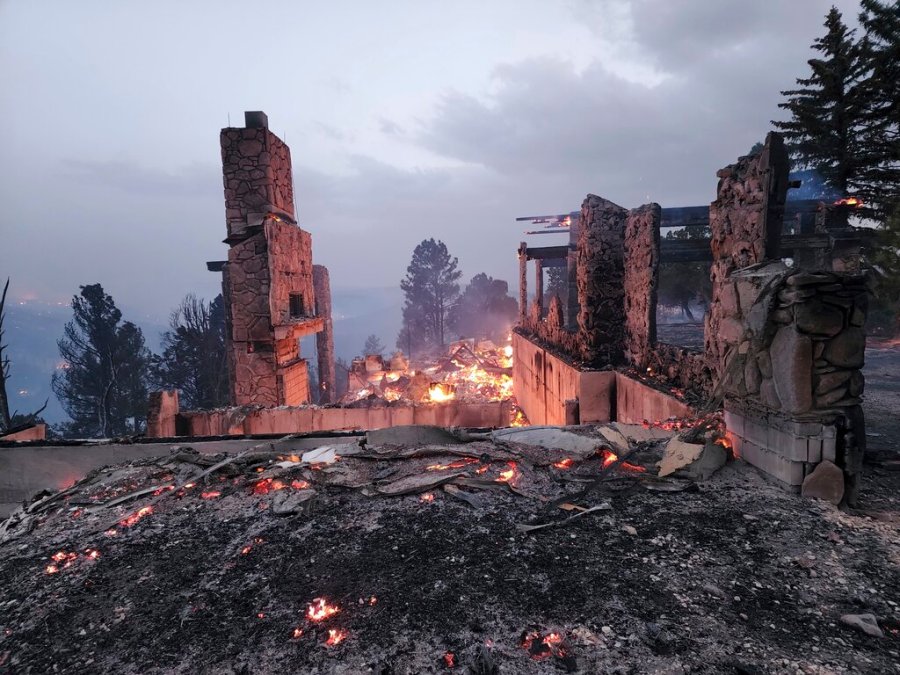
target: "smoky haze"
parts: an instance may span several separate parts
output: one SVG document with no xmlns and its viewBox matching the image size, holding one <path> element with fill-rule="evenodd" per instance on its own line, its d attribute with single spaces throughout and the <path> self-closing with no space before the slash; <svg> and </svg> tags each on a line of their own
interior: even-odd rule
<svg viewBox="0 0 900 675">
<path fill-rule="evenodd" d="M 516 247 L 523 234 L 515 216 L 576 210 L 587 192 L 599 193 L 629 208 L 654 199 L 666 206 L 708 203 L 714 196 L 715 172 L 764 138 L 783 90 L 802 74 L 831 1 L 645 0 L 452 2 L 304 3 L 215 1 L 134 3 L 5 0 L 0 5 L 0 276 L 12 276 L 12 301 L 65 302 L 84 284 L 100 282 L 134 320 L 161 323 L 188 291 L 210 299 L 219 291 L 218 276 L 206 271 L 205 262 L 226 256 L 218 130 L 228 124 L 243 125 L 243 110 L 265 110 L 275 131 L 292 147 L 299 221 L 313 235 L 315 260 L 330 268 L 333 288 L 382 294 L 397 287 L 416 244 L 426 237 L 440 238 L 460 261 L 464 283 L 479 271 L 512 282 L 516 279 Z M 836 3 L 853 25 L 857 6 L 842 0 Z M 379 335 L 391 347 L 396 334 Z"/>
</svg>

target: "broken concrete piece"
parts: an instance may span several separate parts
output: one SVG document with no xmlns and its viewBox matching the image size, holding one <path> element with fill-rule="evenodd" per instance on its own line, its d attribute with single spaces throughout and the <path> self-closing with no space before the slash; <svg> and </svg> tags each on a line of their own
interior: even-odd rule
<svg viewBox="0 0 900 675">
<path fill-rule="evenodd" d="M 804 479 L 801 489 L 801 494 L 805 497 L 821 499 L 836 505 L 840 503 L 843 498 L 845 486 L 843 471 L 830 461 L 824 460 Z"/>
<path fill-rule="evenodd" d="M 700 444 L 686 443 L 677 438 L 671 438 L 667 444 L 662 459 L 658 464 L 659 470 L 658 474 L 660 477 L 669 475 L 680 469 L 685 467 L 699 459 L 704 449 L 704 445 Z"/>
<path fill-rule="evenodd" d="M 398 426 L 369 431 L 366 436 L 366 443 L 370 445 L 405 445 L 410 446 L 458 444 L 462 442 L 448 430 L 436 426 L 420 425 L 409 425 L 407 426 Z"/>
<path fill-rule="evenodd" d="M 704 447 L 700 457 L 686 468 L 687 473 L 694 479 L 698 481 L 707 481 L 717 471 L 724 466 L 728 458 L 728 454 L 725 448 L 718 444 L 711 442 L 707 442 Z"/>
<path fill-rule="evenodd" d="M 494 431 L 491 435 L 493 440 L 519 443 L 527 445 L 556 449 L 585 458 L 594 454 L 599 447 L 607 444 L 604 439 L 586 436 L 562 430 L 557 427 L 537 426 L 538 427 L 511 428 Z"/>
<path fill-rule="evenodd" d="M 272 503 L 272 512 L 278 515 L 288 515 L 300 512 L 302 509 L 302 504 L 311 498 L 316 494 L 315 490 L 309 489 L 303 490 L 284 490 L 276 493 Z"/>
<path fill-rule="evenodd" d="M 337 454 L 335 446 L 324 446 L 304 453 L 301 458 L 302 462 L 313 464 L 329 464 L 335 462 L 337 459 Z"/>
<path fill-rule="evenodd" d="M 873 637 L 884 637 L 884 634 L 878 625 L 876 617 L 869 612 L 864 614 L 845 614 L 840 617 L 841 623 L 859 630 Z"/>
<path fill-rule="evenodd" d="M 613 427 L 626 437 L 636 442 L 642 442 L 668 438 L 672 437 L 674 432 L 656 427 L 645 427 L 640 424 L 629 424 L 616 422 L 611 425 Z"/>
</svg>

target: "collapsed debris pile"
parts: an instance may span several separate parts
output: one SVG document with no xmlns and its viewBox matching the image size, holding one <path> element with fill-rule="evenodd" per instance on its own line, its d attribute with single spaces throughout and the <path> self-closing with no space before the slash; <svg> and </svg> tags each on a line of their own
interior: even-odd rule
<svg viewBox="0 0 900 675">
<path fill-rule="evenodd" d="M 104 468 L 59 493 L 39 495 L 0 526 L 0 669 L 12 672 L 274 672 L 288 669 L 310 673 L 687 672 L 894 672 L 900 647 L 898 541 L 895 524 L 849 515 L 774 487 L 741 462 L 729 460 L 715 429 L 689 443 L 667 424 L 505 429 L 485 435 L 409 426 L 370 432 L 362 442 L 329 445 L 299 453 L 289 437 L 233 456 L 205 455 L 180 447 L 167 456 Z"/>
<path fill-rule="evenodd" d="M 468 339 L 452 343 L 445 354 L 437 358 L 416 362 L 413 367 L 401 351 L 386 361 L 379 355 L 368 355 L 363 358 L 354 359 L 349 372 L 348 392 L 340 401 L 345 404 L 366 400 L 403 401 L 414 403 L 432 402 L 437 403 L 453 400 L 472 402 L 500 401 L 512 398 L 512 345 L 499 346 L 489 340 Z"/>
</svg>

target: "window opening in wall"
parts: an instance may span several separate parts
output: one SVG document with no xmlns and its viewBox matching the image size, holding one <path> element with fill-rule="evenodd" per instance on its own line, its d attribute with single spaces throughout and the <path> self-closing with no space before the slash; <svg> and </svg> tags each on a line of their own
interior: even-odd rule
<svg viewBox="0 0 900 675">
<path fill-rule="evenodd" d="M 304 312 L 303 299 L 301 294 L 292 294 L 289 295 L 289 304 L 290 318 L 295 319 L 300 318 L 304 316 Z"/>
</svg>

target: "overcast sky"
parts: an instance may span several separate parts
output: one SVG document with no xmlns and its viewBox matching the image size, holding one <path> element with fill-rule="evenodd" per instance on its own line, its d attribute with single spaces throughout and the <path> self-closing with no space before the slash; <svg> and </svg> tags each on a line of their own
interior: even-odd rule
<svg viewBox="0 0 900 675">
<path fill-rule="evenodd" d="M 245 1 L 0 0 L 0 277 L 11 276 L 13 297 L 64 302 L 82 285 L 99 281 L 120 305 L 163 318 L 187 291 L 211 297 L 218 292 L 218 277 L 205 269 L 205 261 L 226 257 L 218 129 L 243 123 L 243 110 L 261 110 L 292 149 L 299 222 L 313 234 L 315 260 L 330 267 L 333 288 L 397 286 L 417 242 L 431 236 L 445 240 L 467 278 L 481 271 L 513 281 L 523 228 L 514 217 L 576 210 L 590 191 L 630 208 L 652 200 L 671 207 L 712 201 L 717 171 L 764 137 L 778 111 L 779 91 L 807 72 L 806 60 L 832 3 L 855 25 L 857 2 L 815 0 L 530 0 Z"/>
</svg>

